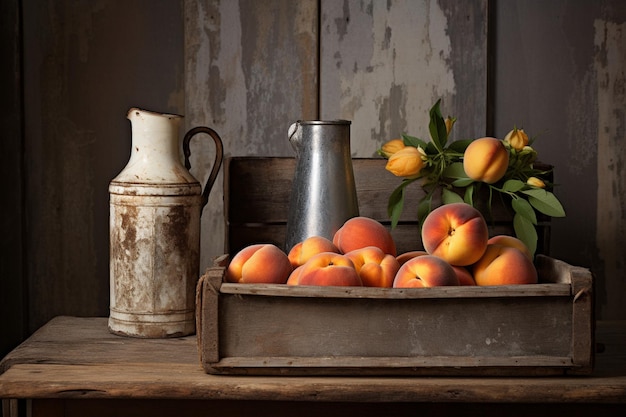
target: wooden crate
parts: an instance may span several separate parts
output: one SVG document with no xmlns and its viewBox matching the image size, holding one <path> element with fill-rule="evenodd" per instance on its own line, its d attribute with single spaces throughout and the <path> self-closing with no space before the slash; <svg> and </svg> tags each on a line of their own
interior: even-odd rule
<svg viewBox="0 0 626 417">
<path fill-rule="evenodd" d="M 543 255 L 536 257 L 541 283 L 533 285 L 489 287 L 446 287 L 421 289 L 346 288 L 224 283 L 223 276 L 229 255 L 225 255 L 199 279 L 197 295 L 197 334 L 200 359 L 205 372 L 213 374 L 292 375 L 530 375 L 589 374 L 593 366 L 593 277 L 589 271 Z M 232 254 L 251 243 L 268 242 L 282 247 L 284 241 L 289 197 L 295 164 L 292 158 L 232 158 L 226 162 L 225 197 L 227 232 L 226 253 Z M 385 159 L 353 160 L 361 214 L 388 224 L 386 209 L 388 195 L 400 180 L 384 170 Z M 399 227 L 393 231 L 399 253 L 421 248 L 415 210 L 422 191 L 415 186 L 407 197 L 406 208 Z M 501 206 L 495 208 L 490 224 L 490 234 L 511 233 L 511 213 Z M 540 224 L 540 247 L 546 252 L 549 234 L 549 221 Z"/>
<path fill-rule="evenodd" d="M 491 287 L 449 287 L 406 289 L 330 287 L 303 287 L 272 284 L 235 284 L 222 282 L 226 263 L 208 269 L 199 282 L 197 295 L 197 332 L 200 360 L 205 372 L 213 374 L 285 375 L 534 375 L 590 374 L 593 364 L 593 308 L 592 277 L 589 271 L 540 254 L 537 263 L 540 284 Z"/>
<path fill-rule="evenodd" d="M 226 229 L 225 253 L 233 254 L 249 244 L 264 242 L 284 247 L 290 195 L 296 162 L 293 158 L 259 157 L 237 157 L 227 159 L 225 163 L 225 173 L 224 196 Z M 370 217 L 386 225 L 390 224 L 387 208 L 388 199 L 393 189 L 399 185 L 401 180 L 385 170 L 386 159 L 380 158 L 354 158 L 353 165 L 360 215 Z M 405 208 L 398 226 L 392 232 L 399 253 L 423 248 L 420 237 L 417 219 L 417 205 L 424 192 L 417 184 L 407 187 L 407 194 L 405 198 Z M 488 221 L 490 235 L 503 234 L 514 234 L 512 226 L 513 212 L 494 197 L 492 212 L 488 213 L 486 207 L 476 204 Z M 549 255 L 550 221 L 544 216 L 538 216 L 538 253 Z"/>
</svg>

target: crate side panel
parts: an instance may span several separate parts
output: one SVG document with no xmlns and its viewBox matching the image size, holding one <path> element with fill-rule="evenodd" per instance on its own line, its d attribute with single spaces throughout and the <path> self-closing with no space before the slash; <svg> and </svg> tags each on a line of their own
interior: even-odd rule
<svg viewBox="0 0 626 417">
<path fill-rule="evenodd" d="M 227 166 L 227 176 L 225 180 L 228 188 L 227 193 L 228 222 L 233 224 L 248 223 L 286 223 L 288 214 L 288 208 L 292 182 L 295 168 L 295 160 L 291 158 L 271 158 L 239 157 L 229 159 Z"/>
<path fill-rule="evenodd" d="M 220 357 L 312 357 L 329 356 L 404 357 L 427 356 L 484 357 L 531 356 L 541 355 L 562 357 L 570 355 L 571 337 L 571 301 L 566 297 L 544 297 L 528 298 L 429 300 L 336 299 L 296 298 L 239 295 L 235 296 L 222 296 L 220 307 Z"/>
</svg>

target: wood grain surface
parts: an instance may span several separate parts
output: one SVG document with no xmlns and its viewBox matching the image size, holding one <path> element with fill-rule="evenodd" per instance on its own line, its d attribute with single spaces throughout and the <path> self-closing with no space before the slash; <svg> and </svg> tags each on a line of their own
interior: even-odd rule
<svg viewBox="0 0 626 417">
<path fill-rule="evenodd" d="M 0 367 L 0 398 L 101 399 L 183 399 L 304 401 L 321 402 L 388 402 L 587 403 L 626 403 L 626 322 L 598 323 L 598 341 L 603 352 L 598 354 L 597 366 L 592 377 L 512 378 L 439 377 L 435 378 L 395 377 L 263 377 L 206 375 L 198 361 L 195 336 L 178 339 L 154 340 L 128 338 L 109 334 L 104 318 L 59 317 L 54 319 L 4 359 Z"/>
</svg>

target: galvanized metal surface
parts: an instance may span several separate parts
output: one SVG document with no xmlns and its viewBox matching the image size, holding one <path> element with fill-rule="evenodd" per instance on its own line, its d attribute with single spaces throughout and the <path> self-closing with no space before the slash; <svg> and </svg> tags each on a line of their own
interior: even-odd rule
<svg viewBox="0 0 626 417">
<path fill-rule="evenodd" d="M 321 236 L 330 240 L 347 219 L 360 215 L 350 150 L 350 122 L 343 120 L 333 121 L 298 121 L 289 127 L 289 140 L 295 150 L 296 166 L 291 192 L 285 245 L 284 249 L 287 253 L 296 244 L 311 236 Z"/>
</svg>

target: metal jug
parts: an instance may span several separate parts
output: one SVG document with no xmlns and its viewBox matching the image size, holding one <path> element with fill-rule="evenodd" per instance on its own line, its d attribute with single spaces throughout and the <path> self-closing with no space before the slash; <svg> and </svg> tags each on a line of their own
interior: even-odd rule
<svg viewBox="0 0 626 417">
<path fill-rule="evenodd" d="M 130 158 L 126 166 L 110 183 L 110 314 L 108 323 L 110 331 L 121 335 L 150 338 L 185 336 L 195 332 L 195 287 L 199 276 L 200 242 L 200 216 L 222 163 L 223 145 L 217 133 L 210 128 L 201 126 L 190 130 L 182 140 L 185 166 L 181 162 L 179 128 L 183 116 L 159 113 L 133 108 L 127 114 L 132 126 L 132 145 Z M 197 133 L 207 133 L 216 145 L 216 155 L 211 173 L 203 190 L 200 184 L 189 172 L 190 140 Z"/>
<path fill-rule="evenodd" d="M 333 121 L 298 121 L 290 126 L 288 133 L 290 143 L 295 150 L 296 166 L 291 193 L 285 247 L 287 252 L 296 244 L 311 236 L 321 236 L 332 240 L 335 233 L 348 219 L 359 215 L 358 204 L 350 150 L 350 121 L 343 120 Z"/>
</svg>

